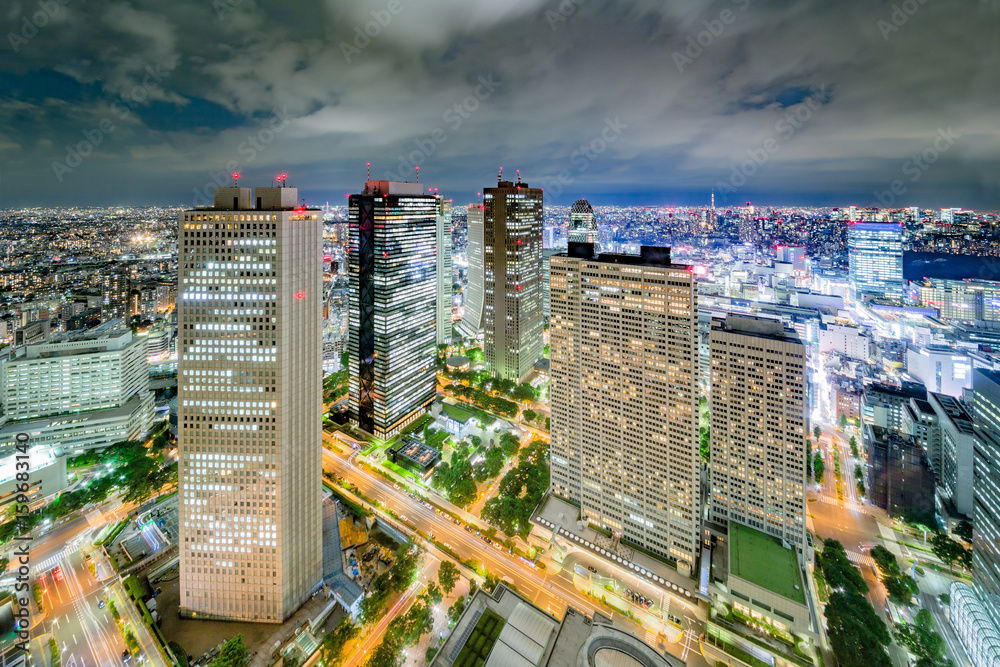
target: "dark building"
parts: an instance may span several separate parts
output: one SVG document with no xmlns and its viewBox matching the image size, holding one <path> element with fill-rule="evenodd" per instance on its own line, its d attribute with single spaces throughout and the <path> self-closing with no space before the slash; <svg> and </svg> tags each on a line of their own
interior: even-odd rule
<svg viewBox="0 0 1000 667">
<path fill-rule="evenodd" d="M 350 284 L 349 399 L 350 421 L 362 430 L 379 438 L 389 438 L 423 415 L 435 397 L 436 233 L 438 202 L 434 196 L 423 194 L 421 184 L 389 181 L 368 181 L 363 193 L 349 196 L 349 276 Z"/>
<path fill-rule="evenodd" d="M 876 426 L 865 425 L 865 437 L 868 463 L 867 484 L 871 503 L 887 511 L 890 516 L 897 517 L 905 514 L 917 517 L 933 517 L 935 510 L 935 476 L 926 453 L 917 440 L 909 436 Z"/>
</svg>

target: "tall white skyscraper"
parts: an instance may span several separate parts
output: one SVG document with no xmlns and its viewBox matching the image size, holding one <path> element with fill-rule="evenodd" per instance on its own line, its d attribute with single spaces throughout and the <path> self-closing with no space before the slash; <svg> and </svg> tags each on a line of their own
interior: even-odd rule
<svg viewBox="0 0 1000 667">
<path fill-rule="evenodd" d="M 467 253 L 468 265 L 467 284 L 464 296 L 464 311 L 462 319 L 458 326 L 460 333 L 467 338 L 476 338 L 482 330 L 484 301 L 484 207 L 478 203 L 468 206 L 467 217 Z"/>
<path fill-rule="evenodd" d="M 715 320 L 710 331 L 711 385 L 710 401 L 711 437 L 711 517 L 722 525 L 736 521 L 776 537 L 801 551 L 805 548 L 806 427 L 805 347 L 793 331 L 785 329 L 780 321 L 732 315 L 723 320 Z"/>
<path fill-rule="evenodd" d="M 485 334 L 484 353 L 487 369 L 495 377 L 521 381 L 530 373 L 543 352 L 543 299 L 542 266 L 543 196 L 541 189 L 528 187 L 526 183 L 498 180 L 497 187 L 484 189 L 484 297 L 484 324 Z"/>
<path fill-rule="evenodd" d="M 178 438 L 180 486 L 180 612 L 185 617 L 280 623 L 291 615 L 322 581 L 321 475 L 322 471 L 322 220 L 319 210 L 298 207 L 296 188 L 257 188 L 253 200 L 250 188 L 216 188 L 214 206 L 179 214 L 178 379 Z"/>
<path fill-rule="evenodd" d="M 897 223 L 850 222 L 848 228 L 849 281 L 859 300 L 864 294 L 878 297 L 901 298 L 903 291 L 903 224 Z"/>
<path fill-rule="evenodd" d="M 423 415 L 436 396 L 435 332 L 436 294 L 436 238 L 438 203 L 435 196 L 424 194 L 419 182 L 367 181 L 363 193 L 351 195 L 349 207 L 350 340 L 349 345 L 349 407 L 351 423 L 378 438 L 389 438 Z"/>
<path fill-rule="evenodd" d="M 436 341 L 438 345 L 450 343 L 452 335 L 452 202 L 437 195 L 436 240 L 437 253 L 436 260 Z"/>
<path fill-rule="evenodd" d="M 689 572 L 698 554 L 700 489 L 698 451 L 698 346 L 697 286 L 691 267 L 671 263 L 669 248 L 641 247 L 641 255 L 595 254 L 593 244 L 570 243 L 568 251 L 550 258 L 551 288 L 550 350 L 551 354 L 551 468 L 553 493 L 577 503 L 586 519 L 666 558 L 677 560 L 680 571 Z"/>
</svg>

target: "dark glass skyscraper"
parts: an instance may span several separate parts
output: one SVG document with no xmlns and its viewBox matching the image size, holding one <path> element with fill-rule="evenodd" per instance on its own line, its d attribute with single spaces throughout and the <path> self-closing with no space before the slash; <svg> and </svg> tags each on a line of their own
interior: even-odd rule
<svg viewBox="0 0 1000 667">
<path fill-rule="evenodd" d="M 484 188 L 484 323 L 485 339 L 484 350 L 487 368 L 494 377 L 521 381 L 531 370 L 543 353 L 542 212 L 543 198 L 541 189 L 531 188 L 525 183 L 499 180 L 496 188 Z"/>
<path fill-rule="evenodd" d="M 599 248 L 598 228 L 592 206 L 584 198 L 575 202 L 571 207 L 568 234 L 568 242 L 592 243 Z"/>
<path fill-rule="evenodd" d="M 422 415 L 435 397 L 436 235 L 438 204 L 434 196 L 424 194 L 419 183 L 384 181 L 368 181 L 363 192 L 349 198 L 349 277 L 350 281 L 349 404 L 351 423 L 378 438 L 388 438 Z"/>
</svg>

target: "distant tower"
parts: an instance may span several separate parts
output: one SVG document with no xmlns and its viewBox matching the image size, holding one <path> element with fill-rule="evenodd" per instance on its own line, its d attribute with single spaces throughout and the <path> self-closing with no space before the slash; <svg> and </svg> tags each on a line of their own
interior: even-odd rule
<svg viewBox="0 0 1000 667">
<path fill-rule="evenodd" d="M 528 187 L 528 183 L 498 180 L 497 187 L 484 189 L 484 320 L 485 338 L 484 351 L 487 368 L 494 377 L 516 380 L 525 379 L 543 353 L 543 297 L 542 270 L 543 194 L 541 189 Z"/>
<path fill-rule="evenodd" d="M 569 242 L 593 243 L 599 246 L 598 229 L 595 216 L 591 205 L 584 199 L 580 199 L 571 206 L 568 238 Z"/>
</svg>

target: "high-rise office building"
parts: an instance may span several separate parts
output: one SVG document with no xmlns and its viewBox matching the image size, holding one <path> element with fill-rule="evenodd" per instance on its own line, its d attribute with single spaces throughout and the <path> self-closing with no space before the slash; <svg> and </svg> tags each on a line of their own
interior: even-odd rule
<svg viewBox="0 0 1000 667">
<path fill-rule="evenodd" d="M 901 298 L 903 293 L 903 224 L 897 223 L 850 222 L 848 228 L 849 281 L 858 299 L 866 295 L 876 297 Z"/>
<path fill-rule="evenodd" d="M 545 248 L 543 251 L 543 311 L 545 322 L 548 323 L 550 316 L 550 263 L 551 257 L 564 251 L 559 249 L 551 248 Z"/>
<path fill-rule="evenodd" d="M 521 182 L 515 183 L 498 179 L 497 187 L 484 189 L 484 325 L 485 335 L 484 354 L 488 371 L 495 377 L 516 380 L 524 380 L 543 353 L 543 314 L 542 255 L 543 199 L 542 190 Z"/>
<path fill-rule="evenodd" d="M 807 416 L 806 412 L 805 347 L 795 333 L 778 321 L 730 314 L 725 320 L 715 320 L 710 333 L 711 382 L 710 405 L 711 427 L 711 517 L 718 523 L 739 522 L 776 537 L 803 553 L 806 545 L 805 510 Z"/>
<path fill-rule="evenodd" d="M 101 318 L 104 322 L 114 319 L 122 319 L 128 317 L 129 313 L 130 281 L 125 269 L 117 268 L 105 274 L 101 278 L 102 297 L 101 312 Z"/>
<path fill-rule="evenodd" d="M 592 207 L 586 200 L 582 199 L 575 202 L 571 207 L 568 236 L 569 242 L 593 243 L 599 249 L 598 225 Z"/>
<path fill-rule="evenodd" d="M 436 343 L 439 345 L 451 342 L 452 333 L 452 201 L 437 196 L 436 236 Z"/>
<path fill-rule="evenodd" d="M 700 494 L 698 440 L 698 333 L 697 286 L 691 267 L 671 263 L 669 248 L 642 247 L 640 255 L 597 254 L 592 244 L 570 243 L 568 252 L 551 257 L 551 452 L 552 490 L 556 494 L 579 504 L 586 519 L 663 557 L 676 560 L 681 571 L 691 571 L 698 550 Z"/>
<path fill-rule="evenodd" d="M 464 307 L 462 319 L 458 326 L 459 331 L 464 337 L 473 339 L 477 337 L 482 329 L 484 302 L 484 207 L 478 203 L 468 206 L 467 217 L 467 258 L 468 264 L 467 283 L 464 295 Z"/>
<path fill-rule="evenodd" d="M 256 188 L 254 201 L 249 187 L 216 188 L 214 206 L 179 213 L 178 380 L 178 441 L 180 476 L 180 612 L 185 617 L 278 623 L 289 617 L 322 582 L 322 476 L 322 217 L 319 210 L 297 206 L 297 189 L 282 187 Z"/>
<path fill-rule="evenodd" d="M 12 353 L 0 361 L 0 456 L 15 451 L 17 433 L 24 432 L 31 434 L 32 446 L 60 447 L 69 453 L 105 447 L 118 441 L 141 437 L 151 427 L 154 415 L 154 395 L 149 389 L 149 367 L 147 361 L 147 341 L 145 337 L 134 337 L 122 320 L 112 320 L 93 329 L 54 334 L 49 339 L 15 348 Z"/>
<path fill-rule="evenodd" d="M 349 278 L 350 282 L 349 401 L 350 420 L 354 425 L 378 438 L 389 438 L 424 414 L 436 396 L 435 337 L 436 289 L 436 238 L 438 203 L 434 196 L 424 194 L 419 182 L 367 181 L 363 193 L 352 195 L 349 200 Z"/>
<path fill-rule="evenodd" d="M 992 370 L 976 369 L 973 380 L 974 462 L 973 477 L 973 494 L 974 516 L 972 580 L 971 586 L 957 581 L 950 586 L 951 604 L 949 619 L 974 666 L 1000 666 L 1000 446 L 1000 373 Z"/>
</svg>

